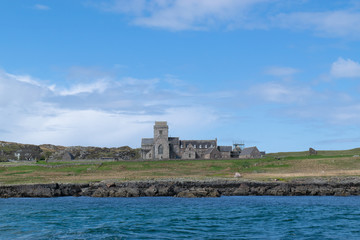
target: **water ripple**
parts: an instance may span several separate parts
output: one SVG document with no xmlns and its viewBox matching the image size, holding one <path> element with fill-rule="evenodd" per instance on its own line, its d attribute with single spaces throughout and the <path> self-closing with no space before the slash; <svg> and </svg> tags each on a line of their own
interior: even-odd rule
<svg viewBox="0 0 360 240">
<path fill-rule="evenodd" d="M 248 196 L 246 197 L 234 197 L 183 199 L 167 197 L 145 198 L 105 198 L 69 197 L 45 199 L 37 198 L 26 198 L 0 199 L 0 239 L 182 239 L 186 238 L 197 239 L 340 239 L 360 239 L 360 197 L 292 197 Z"/>
</svg>

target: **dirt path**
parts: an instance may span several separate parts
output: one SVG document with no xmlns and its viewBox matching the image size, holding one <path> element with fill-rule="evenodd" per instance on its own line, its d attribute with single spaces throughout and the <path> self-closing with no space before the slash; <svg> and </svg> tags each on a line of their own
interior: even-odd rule
<svg viewBox="0 0 360 240">
<path fill-rule="evenodd" d="M 256 179 L 259 178 L 283 178 L 304 177 L 317 177 L 338 176 L 360 176 L 360 170 L 330 170 L 328 171 L 318 171 L 308 172 L 310 171 L 304 172 L 284 173 L 247 173 L 243 174 L 244 178 Z"/>
</svg>

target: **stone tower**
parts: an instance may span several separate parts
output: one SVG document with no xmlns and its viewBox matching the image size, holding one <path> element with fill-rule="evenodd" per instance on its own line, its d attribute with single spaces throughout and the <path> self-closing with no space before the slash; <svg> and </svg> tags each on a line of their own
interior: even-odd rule
<svg viewBox="0 0 360 240">
<path fill-rule="evenodd" d="M 154 127 L 154 158 L 157 159 L 169 159 L 169 149 L 168 130 L 168 126 L 166 121 L 156 121 Z"/>
</svg>

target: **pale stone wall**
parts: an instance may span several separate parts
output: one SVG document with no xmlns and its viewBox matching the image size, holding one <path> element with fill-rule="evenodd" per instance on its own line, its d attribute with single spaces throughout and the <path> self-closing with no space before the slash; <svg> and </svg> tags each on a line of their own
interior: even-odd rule
<svg viewBox="0 0 360 240">
<path fill-rule="evenodd" d="M 153 151 L 153 146 L 152 144 L 148 144 L 148 145 L 143 144 L 141 147 L 141 158 L 144 159 L 153 159 L 154 156 Z"/>
<path fill-rule="evenodd" d="M 196 153 L 196 158 L 205 158 L 205 154 L 208 149 L 211 148 L 217 147 L 217 141 L 216 139 L 214 140 L 180 140 L 179 143 L 179 155 L 182 156 L 183 156 L 187 148 L 190 144 Z"/>
<path fill-rule="evenodd" d="M 169 159 L 170 156 L 169 151 L 168 131 L 168 127 L 167 122 L 160 122 L 156 121 L 154 127 L 154 158 L 157 159 Z"/>
<path fill-rule="evenodd" d="M 226 159 L 230 159 L 231 157 L 231 152 L 221 152 L 221 154 L 222 158 Z"/>
<path fill-rule="evenodd" d="M 182 154 L 181 159 L 195 159 L 196 157 L 196 152 L 194 148 L 193 148 L 191 144 L 189 144 Z"/>
<path fill-rule="evenodd" d="M 206 152 L 204 155 L 204 159 L 219 159 L 223 156 L 221 154 L 217 149 L 218 148 L 212 148 L 211 150 Z"/>
<path fill-rule="evenodd" d="M 255 148 L 251 155 L 252 158 L 260 158 L 261 156 L 261 155 L 260 151 L 256 148 Z"/>
</svg>

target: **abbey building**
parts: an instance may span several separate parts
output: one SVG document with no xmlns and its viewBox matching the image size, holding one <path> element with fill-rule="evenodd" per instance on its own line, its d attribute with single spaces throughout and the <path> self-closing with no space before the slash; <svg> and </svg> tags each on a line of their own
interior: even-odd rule
<svg viewBox="0 0 360 240">
<path fill-rule="evenodd" d="M 209 159 L 234 158 L 241 158 L 242 149 L 238 148 L 232 148 L 232 146 L 217 146 L 217 139 L 211 140 L 180 140 L 179 137 L 169 137 L 167 121 L 156 121 L 154 127 L 154 138 L 143 138 L 141 144 L 141 155 L 142 159 Z M 248 157 L 250 158 L 262 157 L 260 153 L 255 146 L 251 148 L 248 148 L 247 153 L 253 154 Z"/>
</svg>

